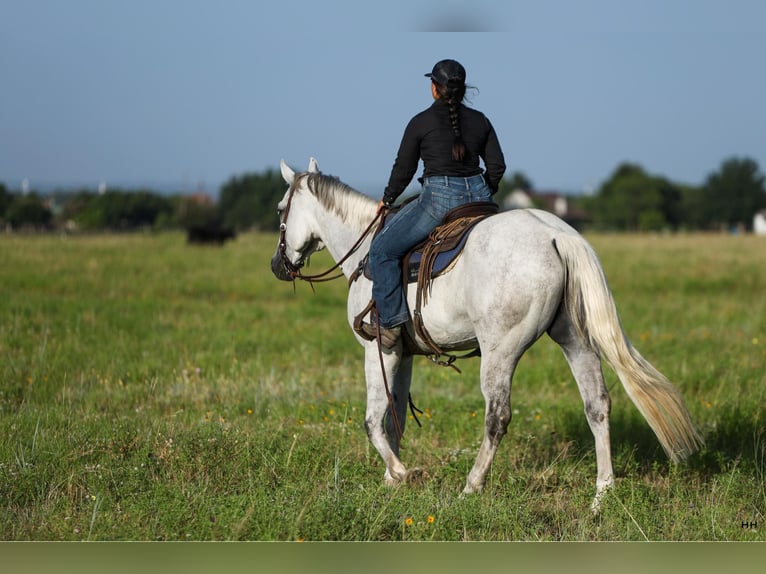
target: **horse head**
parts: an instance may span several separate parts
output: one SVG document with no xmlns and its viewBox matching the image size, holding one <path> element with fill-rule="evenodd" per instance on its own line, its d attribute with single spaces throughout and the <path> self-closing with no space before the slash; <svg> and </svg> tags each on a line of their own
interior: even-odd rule
<svg viewBox="0 0 766 574">
<path fill-rule="evenodd" d="M 291 281 L 300 273 L 300 269 L 306 264 L 312 254 L 324 248 L 324 244 L 318 235 L 312 212 L 306 204 L 312 200 L 307 185 L 306 174 L 319 173 L 317 161 L 312 157 L 306 172 L 297 174 L 282 159 L 280 165 L 282 175 L 289 188 L 278 205 L 278 212 L 280 219 L 280 235 L 276 251 L 271 261 L 272 272 L 280 280 Z"/>
</svg>

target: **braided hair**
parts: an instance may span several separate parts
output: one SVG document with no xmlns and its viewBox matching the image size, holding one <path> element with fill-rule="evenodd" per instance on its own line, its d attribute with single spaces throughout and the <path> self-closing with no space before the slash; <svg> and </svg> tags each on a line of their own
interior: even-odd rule
<svg viewBox="0 0 766 574">
<path fill-rule="evenodd" d="M 466 149 L 462 136 L 459 107 L 465 96 L 466 92 L 466 85 L 462 82 L 454 82 L 450 81 L 445 85 L 434 82 L 439 96 L 448 104 L 451 129 L 453 134 L 452 157 L 454 161 L 462 161 L 465 155 Z"/>
</svg>

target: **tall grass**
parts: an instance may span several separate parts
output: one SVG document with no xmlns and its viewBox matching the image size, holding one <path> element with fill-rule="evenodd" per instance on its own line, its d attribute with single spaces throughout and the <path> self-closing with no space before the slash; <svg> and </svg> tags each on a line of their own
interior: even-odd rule
<svg viewBox="0 0 766 574">
<path fill-rule="evenodd" d="M 617 484 L 595 519 L 587 511 L 595 486 L 595 453 L 576 387 L 558 348 L 545 337 L 524 356 L 517 372 L 512 398 L 513 419 L 482 495 L 458 498 L 481 439 L 483 402 L 478 386 L 478 359 L 462 363 L 462 376 L 418 358 L 412 390 L 415 403 L 425 411 L 420 429 L 410 420 L 403 445 L 404 464 L 426 469 L 423 483 L 391 489 L 382 485 L 384 467 L 365 437 L 362 354 L 345 321 L 345 282 L 310 287 L 276 282 L 268 268 L 276 236 L 248 233 L 221 249 L 186 247 L 181 234 L 81 236 L 0 236 L 0 539 L 18 540 L 765 540 L 766 527 L 764 400 L 766 385 L 766 244 L 761 238 L 711 235 L 589 237 L 604 264 L 626 332 L 643 355 L 678 386 L 708 443 L 706 449 L 681 466 L 670 464 L 645 422 L 633 407 L 611 371 L 605 371 L 613 400 L 612 439 Z M 312 263 L 319 269 L 330 263 L 321 253 Z"/>
</svg>

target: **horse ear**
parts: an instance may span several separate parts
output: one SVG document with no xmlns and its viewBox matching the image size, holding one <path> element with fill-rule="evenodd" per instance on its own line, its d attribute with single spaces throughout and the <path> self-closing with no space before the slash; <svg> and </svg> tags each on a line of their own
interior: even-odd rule
<svg viewBox="0 0 766 574">
<path fill-rule="evenodd" d="M 283 159 L 282 159 L 280 163 L 281 172 L 284 179 L 289 185 L 293 184 L 295 176 L 295 172 L 287 165 Z"/>
<path fill-rule="evenodd" d="M 309 174 L 310 173 L 319 173 L 319 170 L 317 161 L 314 157 L 310 157 L 308 169 Z"/>
</svg>

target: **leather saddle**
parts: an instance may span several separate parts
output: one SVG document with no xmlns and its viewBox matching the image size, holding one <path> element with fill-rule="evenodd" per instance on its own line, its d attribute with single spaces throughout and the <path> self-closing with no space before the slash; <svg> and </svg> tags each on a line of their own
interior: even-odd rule
<svg viewBox="0 0 766 574">
<path fill-rule="evenodd" d="M 424 270 L 429 280 L 435 278 L 450 270 L 461 253 L 470 232 L 476 224 L 487 217 L 498 213 L 499 207 L 495 202 L 473 202 L 458 207 L 448 212 L 439 226 L 434 229 L 427 239 L 413 247 L 402 259 L 402 275 L 403 285 L 418 282 L 421 266 L 425 264 Z M 360 265 L 361 270 L 366 278 L 372 279 L 368 258 L 366 256 Z M 358 272 L 352 277 L 351 282 L 358 276 Z M 390 217 L 396 212 L 392 210 L 389 214 Z"/>
</svg>

